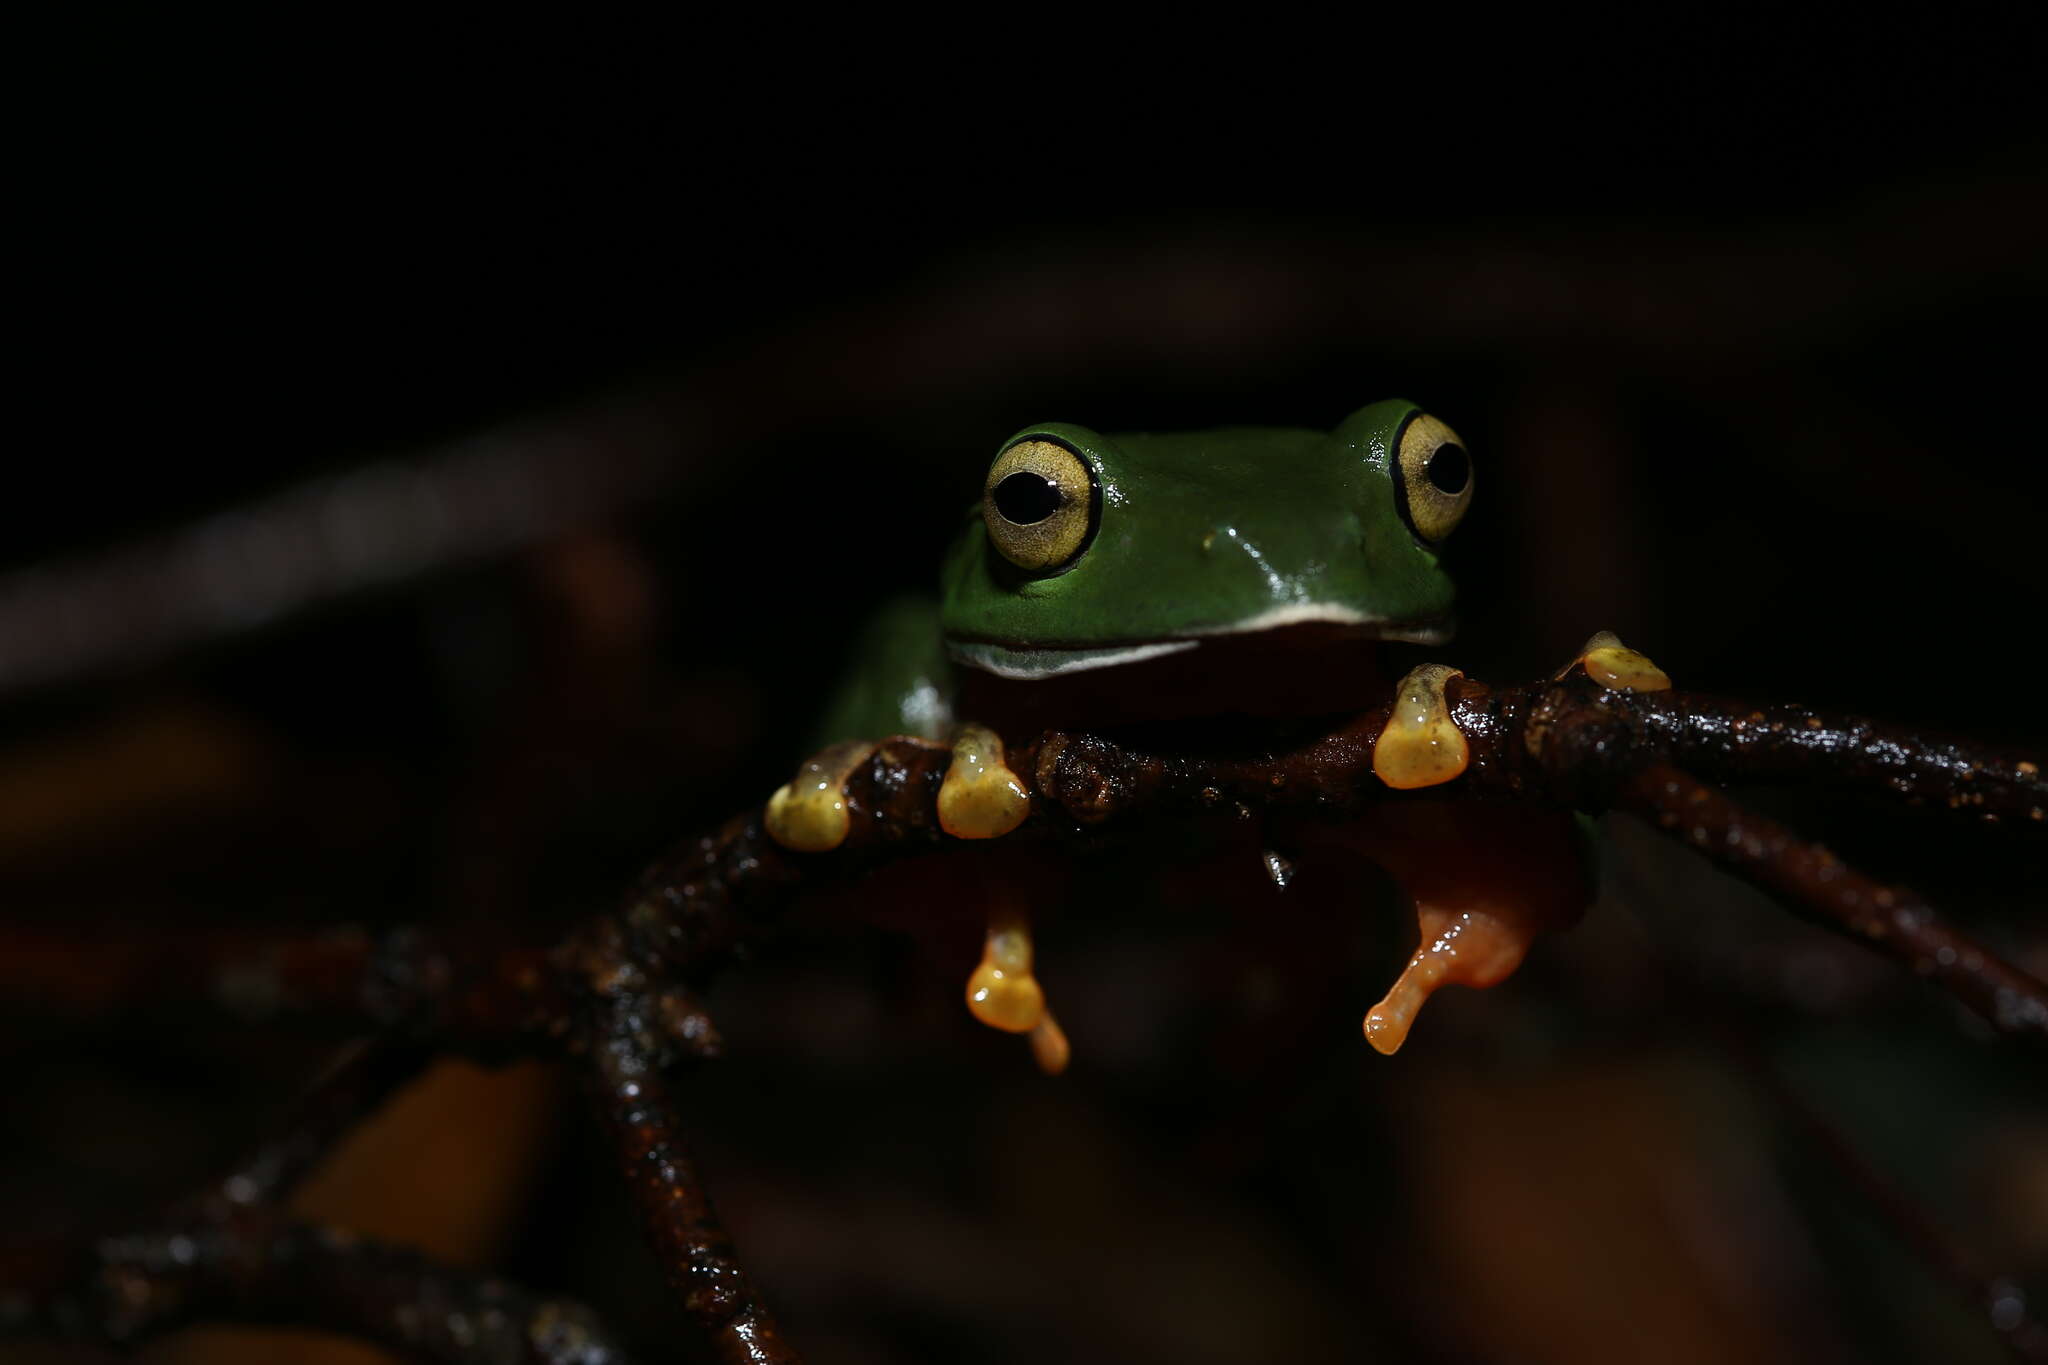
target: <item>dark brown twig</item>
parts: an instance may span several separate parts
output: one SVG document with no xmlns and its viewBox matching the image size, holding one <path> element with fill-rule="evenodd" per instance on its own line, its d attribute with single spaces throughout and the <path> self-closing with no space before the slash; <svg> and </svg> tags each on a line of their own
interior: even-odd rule
<svg viewBox="0 0 2048 1365">
<path fill-rule="evenodd" d="M 1937 805 L 1995 824 L 2048 835 L 2048 783 L 2039 760 L 1999 753 L 1968 741 L 1937 736 L 1860 717 L 1837 717 L 1801 705 L 1757 705 L 1694 693 L 1659 692 L 1627 695 L 1616 704 L 1627 711 L 1631 743 L 1659 751 L 1687 770 L 1712 779 L 1752 782 L 1795 781 L 1850 790 L 1883 792 L 1917 804 Z"/>
<path fill-rule="evenodd" d="M 1866 943 L 1917 974 L 1929 977 L 2007 1034 L 2048 1043 L 2048 989 L 1944 921 L 1914 892 L 1880 883 L 1847 866 L 1824 847 L 1801 840 L 1779 824 L 1742 808 L 1722 793 L 1670 765 L 1652 764 L 1619 785 L 1615 806 L 1645 816 L 1724 867 L 1836 929 Z"/>
<path fill-rule="evenodd" d="M 738 1262 L 730 1239 L 719 1222 L 685 1146 L 676 1101 L 664 1076 L 690 1056 L 704 1055 L 715 1046 L 715 1036 L 694 997 L 676 988 L 661 989 L 628 955 L 633 941 L 608 920 L 564 953 L 591 987 L 582 1015 L 581 1045 L 587 1049 L 591 1084 L 600 1114 L 613 1139 L 628 1190 L 640 1212 L 643 1226 L 680 1304 L 729 1365 L 799 1365 L 759 1292 Z"/>
<path fill-rule="evenodd" d="M 381 1107 L 390 1096 L 417 1077 L 432 1055 L 429 1050 L 407 1040 L 384 1036 L 352 1044 L 310 1087 L 278 1130 L 251 1151 L 199 1198 L 200 1208 L 221 1217 L 231 1208 L 282 1204 L 296 1187 L 358 1121 Z"/>
</svg>

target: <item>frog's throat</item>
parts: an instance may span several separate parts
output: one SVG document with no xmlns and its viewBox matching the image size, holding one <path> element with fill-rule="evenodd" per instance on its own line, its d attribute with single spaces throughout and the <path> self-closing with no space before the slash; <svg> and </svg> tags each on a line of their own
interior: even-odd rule
<svg viewBox="0 0 2048 1365">
<path fill-rule="evenodd" d="M 1274 607 L 1241 621 L 1220 626 L 1193 628 L 1167 639 L 1086 647 L 1019 647 L 988 641 L 947 639 L 947 655 L 957 662 L 1006 679 L 1030 680 L 1139 662 L 1197 648 L 1207 638 L 1248 635 L 1303 624 L 1326 624 L 1357 628 L 1367 638 L 1430 645 L 1446 643 L 1453 632 L 1447 622 L 1397 622 L 1336 604 L 1298 603 Z"/>
</svg>

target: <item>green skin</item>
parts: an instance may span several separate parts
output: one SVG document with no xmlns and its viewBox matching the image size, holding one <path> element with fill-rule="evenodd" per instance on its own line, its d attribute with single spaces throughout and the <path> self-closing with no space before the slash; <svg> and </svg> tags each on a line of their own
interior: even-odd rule
<svg viewBox="0 0 2048 1365">
<path fill-rule="evenodd" d="M 863 639 L 856 668 L 828 711 L 819 742 L 906 732 L 940 740 L 952 722 L 953 664 L 1024 680 L 1106 667 L 1198 647 L 1203 640 L 1321 621 L 1383 639 L 1437 644 L 1450 637 L 1453 587 L 1435 552 L 1412 533 L 1398 508 L 1393 455 L 1402 429 L 1418 408 L 1392 399 L 1360 409 L 1329 433 L 1283 428 L 1230 428 L 1185 434 L 1106 436 L 1064 422 L 1030 426 L 1003 444 L 1046 435 L 1071 447 L 1092 466 L 1100 496 L 1100 521 L 1091 541 L 1071 564 L 1049 574 L 1026 575 L 992 548 L 978 506 L 945 560 L 936 628 L 929 601 L 902 601 L 885 608 Z"/>
</svg>

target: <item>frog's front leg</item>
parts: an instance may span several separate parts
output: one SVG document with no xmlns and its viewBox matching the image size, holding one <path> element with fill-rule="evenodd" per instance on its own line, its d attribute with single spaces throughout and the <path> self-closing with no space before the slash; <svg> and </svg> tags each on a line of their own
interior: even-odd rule
<svg viewBox="0 0 2048 1365">
<path fill-rule="evenodd" d="M 1004 743 L 992 729 L 971 723 L 957 726 L 950 746 L 952 756 L 935 803 L 940 828 L 957 839 L 997 838 L 1015 830 L 1031 813 L 1030 795 L 1022 780 L 1009 768 Z M 851 826 L 845 791 L 854 773 L 880 748 L 883 741 L 853 740 L 831 744 L 804 760 L 795 776 L 768 799 L 764 814 L 765 829 L 774 841 L 793 852 L 827 853 L 843 843 Z M 937 747 L 915 736 L 894 736 L 892 742 Z"/>
<path fill-rule="evenodd" d="M 1646 656 L 1624 645 L 1613 632 L 1603 630 L 1590 637 L 1577 655 L 1554 675 L 1560 680 L 1571 675 L 1575 669 L 1610 691 L 1648 692 L 1669 690 L 1672 685 L 1670 677 Z"/>
<path fill-rule="evenodd" d="M 1034 948 L 1030 922 L 1030 901 L 1017 879 L 986 870 L 981 879 L 982 898 L 988 912 L 983 957 L 967 983 L 966 996 L 970 1012 L 983 1024 L 1008 1032 L 1027 1034 L 1037 1064 L 1049 1075 L 1063 1072 L 1071 1056 L 1069 1041 L 1045 1003 L 1043 990 L 1033 974 Z M 1012 832 L 1029 816 L 1032 800 L 1022 780 L 1008 766 L 1004 742 L 992 729 L 967 722 L 957 727 L 952 741 L 952 758 L 937 799 L 937 815 L 945 833 L 961 839 L 992 839 Z"/>
<path fill-rule="evenodd" d="M 947 834 L 964 839 L 996 838 L 1014 831 L 1029 815 L 1031 806 L 1028 788 L 1008 766 L 1004 743 L 992 729 L 967 722 L 957 727 L 952 742 L 952 759 L 936 801 L 939 822 Z"/>
<path fill-rule="evenodd" d="M 832 744 L 805 759 L 792 779 L 769 797 L 764 809 L 764 828 L 778 845 L 795 852 L 822 853 L 838 848 L 849 832 L 850 816 L 846 799 L 846 787 L 854 772 L 874 754 L 881 742 L 856 740 Z"/>
<path fill-rule="evenodd" d="M 1538 933 L 1570 927 L 1591 897 L 1585 862 L 1569 812 L 1432 803 L 1387 805 L 1354 828 L 1351 841 L 1393 876 L 1415 903 L 1420 945 L 1384 998 L 1369 1010 L 1363 1024 L 1366 1039 L 1383 1055 L 1398 1051 L 1423 1003 L 1440 985 L 1453 984 L 1482 988 L 1500 984 L 1518 968 Z M 1445 665 L 1426 664 L 1404 676 L 1373 752 L 1373 772 L 1390 788 L 1413 791 L 1455 781 L 1469 766 L 1469 745 L 1450 714 L 1445 685 L 1463 674 Z M 1595 657 L 1639 677 L 1649 663 L 1609 636 L 1596 636 L 1573 664 Z"/>
<path fill-rule="evenodd" d="M 1033 972 L 1035 950 L 1030 917 L 1031 898 L 1024 888 L 1035 880 L 1022 868 L 1019 876 L 1005 876 L 990 868 L 980 878 L 981 897 L 988 910 L 983 957 L 967 981 L 966 998 L 969 1010 L 981 1023 L 1002 1031 L 1026 1035 L 1039 1068 L 1050 1076 L 1063 1073 L 1071 1057 L 1070 1042 L 1045 1003 L 1044 993 Z"/>
<path fill-rule="evenodd" d="M 1068 1040 L 1044 1002 L 1044 993 L 1033 973 L 1034 950 L 1028 900 L 1014 878 L 987 874 L 978 879 L 979 900 L 988 908 L 983 958 L 967 982 L 967 1006 L 978 1020 L 1001 1031 L 1027 1034 L 1038 1065 L 1050 1075 L 1063 1071 L 1071 1055 Z M 994 839 L 1014 831 L 1030 815 L 1031 799 L 1024 782 L 1009 768 L 1004 743 L 992 729 L 969 723 L 954 727 L 950 762 L 935 802 L 939 826 L 955 839 Z M 787 849 L 806 853 L 829 852 L 845 840 L 850 824 L 845 789 L 855 771 L 876 752 L 878 741 L 849 741 L 829 746 L 804 761 L 795 777 L 768 800 L 764 822 L 770 837 Z M 929 741 L 901 735 L 896 741 L 929 746 Z"/>
<path fill-rule="evenodd" d="M 1586 851 L 1570 812 L 1435 805 L 1386 807 L 1359 825 L 1354 842 L 1390 872 L 1415 901 L 1420 946 L 1384 998 L 1367 1012 L 1363 1030 L 1372 1047 L 1389 1056 L 1402 1045 L 1422 1004 L 1442 984 L 1492 987 L 1514 973 L 1538 933 L 1570 927 L 1591 897 Z M 1412 790 L 1450 783 L 1469 765 L 1469 746 L 1451 716 L 1445 685 L 1462 674 L 1448 666 L 1431 664 L 1413 669 L 1399 684 L 1393 708 L 1374 748 L 1373 771 L 1391 789 Z M 1604 630 L 1593 635 L 1557 675 L 1560 680 L 1578 671 L 1608 690 L 1645 692 L 1670 689 L 1670 678 L 1649 659 Z"/>
<path fill-rule="evenodd" d="M 1469 764 L 1469 745 L 1450 716 L 1444 687 L 1450 680 L 1464 675 L 1446 665 L 1424 664 L 1410 671 L 1397 686 L 1395 701 L 1373 749 L 1373 771 L 1389 788 L 1409 790 L 1444 784 L 1462 775 Z"/>
<path fill-rule="evenodd" d="M 950 746 L 952 757 L 936 801 L 939 825 L 947 834 L 960 839 L 988 839 L 1011 833 L 1030 815 L 1030 794 L 1021 779 L 1008 767 L 1005 745 L 992 729 L 971 723 L 957 726 Z M 764 809 L 764 823 L 769 836 L 784 848 L 805 853 L 829 852 L 843 843 L 851 826 L 845 791 L 854 773 L 880 748 L 883 741 L 851 740 L 832 744 L 806 758 L 790 781 L 771 795 Z M 939 748 L 916 736 L 898 735 L 891 742 Z"/>
</svg>

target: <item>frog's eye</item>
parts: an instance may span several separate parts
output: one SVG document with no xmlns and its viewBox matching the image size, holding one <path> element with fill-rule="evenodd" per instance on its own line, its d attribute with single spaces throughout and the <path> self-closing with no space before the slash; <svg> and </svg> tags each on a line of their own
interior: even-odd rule
<svg viewBox="0 0 2048 1365">
<path fill-rule="evenodd" d="M 1069 447 L 1046 437 L 1031 437 L 1009 447 L 1000 454 L 988 472 L 983 499 L 983 518 L 991 542 L 1007 561 L 1028 572 L 1037 573 L 1060 568 L 1074 560 L 1086 544 L 1096 519 L 1095 481 L 1089 465 Z"/>
<path fill-rule="evenodd" d="M 1446 424 L 1427 414 L 1417 414 L 1406 424 L 1400 436 L 1396 463 L 1398 488 L 1404 517 L 1418 536 L 1427 541 L 1440 541 L 1449 535 L 1465 514 L 1472 496 L 1473 483 L 1472 460 L 1457 435 Z"/>
</svg>

